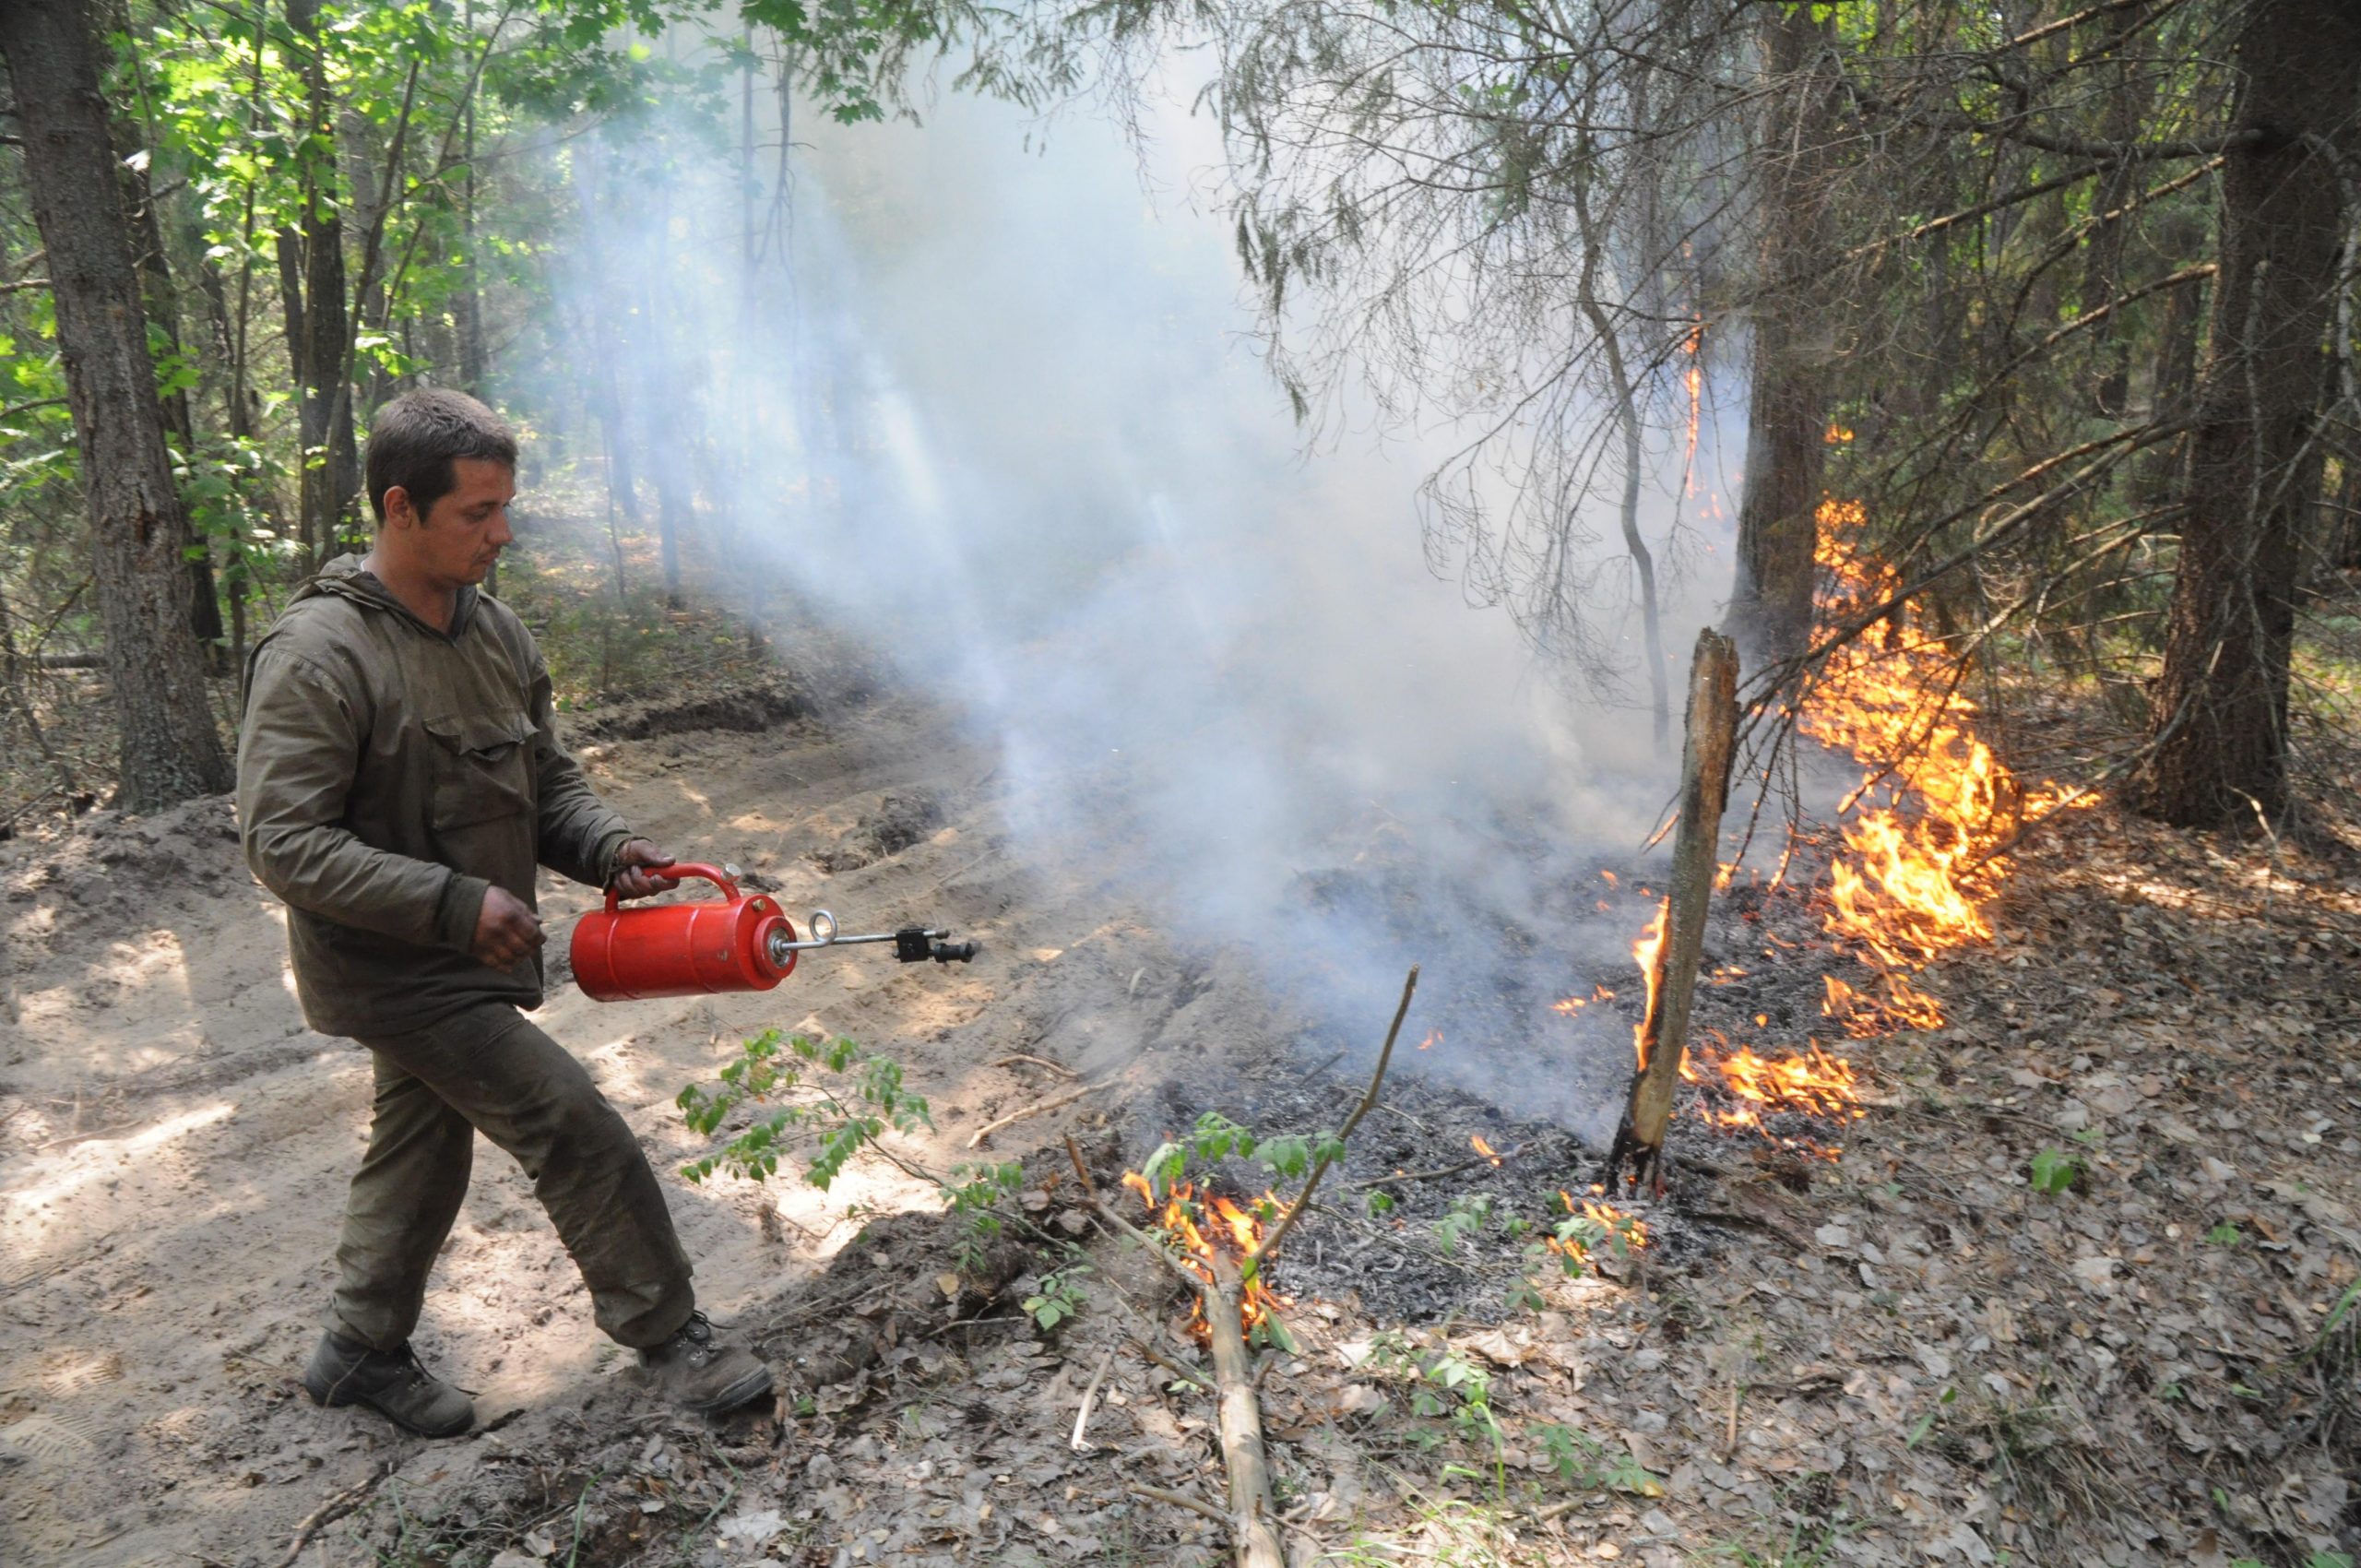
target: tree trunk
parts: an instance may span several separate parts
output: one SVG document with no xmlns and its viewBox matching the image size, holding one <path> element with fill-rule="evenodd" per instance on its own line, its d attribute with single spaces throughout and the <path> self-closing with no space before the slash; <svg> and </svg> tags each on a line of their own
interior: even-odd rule
<svg viewBox="0 0 2361 1568">
<path fill-rule="evenodd" d="M 300 238 L 303 267 L 302 309 L 291 309 L 289 350 L 298 386 L 300 434 L 303 454 L 300 492 L 299 533 L 312 568 L 336 552 L 338 524 L 348 516 L 360 489 L 359 464 L 348 398 L 337 397 L 348 334 L 348 306 L 335 120 L 318 19 L 318 0 L 287 0 L 286 12 L 291 29 L 304 41 L 303 70 L 308 90 L 307 148 L 301 158 L 305 214 Z"/>
<path fill-rule="evenodd" d="M 589 362 L 585 395 L 590 411 L 600 426 L 609 500 L 636 529 L 641 521 L 621 377 L 616 363 L 621 349 L 620 333 L 609 329 L 608 323 L 621 313 L 610 285 L 600 232 L 606 216 L 599 189 L 599 150 L 588 137 L 577 146 L 573 165 L 580 217 L 582 247 L 589 282 L 589 302 L 580 312 L 579 343 Z M 619 594 L 622 558 L 617 543 Z"/>
<path fill-rule="evenodd" d="M 1733 642 L 1708 628 L 1698 634 L 1686 714 L 1682 790 L 1668 890 L 1647 983 L 1647 1009 L 1637 1036 L 1639 1060 L 1604 1174 L 1610 1192 L 1617 1186 L 1628 1157 L 1632 1183 L 1660 1195 L 1664 1190 L 1663 1146 L 1679 1076 L 1717 865 L 1720 824 L 1726 802 L 1736 735 L 1738 653 Z"/>
<path fill-rule="evenodd" d="M 2162 670 L 2152 697 L 2151 754 L 2130 792 L 2139 809 L 2178 826 L 2216 826 L 2282 815 L 2289 803 L 2286 725 L 2299 540 L 2318 500 L 2323 345 L 2336 288 L 2343 203 L 2335 162 L 2361 144 L 2353 124 L 2361 73 L 2361 16 L 2344 0 L 2277 0 L 2252 8 L 2235 50 L 2239 80 L 2231 125 L 2263 135 L 2229 151 L 2222 175 L 2221 232 L 2208 363 L 2202 374 L 2184 487 L 2185 511 Z"/>
<path fill-rule="evenodd" d="M 129 229 L 115 172 L 93 19 L 77 0 L 14 0 L 0 7 L 0 47 L 10 71 L 33 207 L 46 254 L 89 513 L 110 681 L 121 724 L 121 804 L 140 813 L 230 788 L 232 771 L 211 717 L 199 647 L 189 626 L 189 578 L 182 550 L 189 527 L 172 481 Z"/>
<path fill-rule="evenodd" d="M 1816 276 L 1827 255 L 1825 177 L 1831 130 L 1826 104 L 1828 84 L 1815 68 L 1832 24 L 1811 20 L 1813 6 L 1764 8 L 1764 67 L 1774 91 L 1757 156 L 1762 218 L 1761 265 L 1765 293 L 1755 311 L 1748 443 L 1738 517 L 1736 585 L 1725 623 L 1754 665 L 1792 658 L 1806 650 L 1811 630 L 1817 529 L 1829 408 L 1823 350 L 1812 339 L 1823 324 Z"/>
<path fill-rule="evenodd" d="M 461 155 L 465 164 L 459 195 L 463 256 L 453 319 L 457 343 L 461 389 L 479 399 L 489 400 L 487 362 L 476 254 L 475 92 L 469 91 L 463 113 Z M 464 28 L 472 36 L 475 26 L 473 0 L 468 0 L 464 9 Z"/>
<path fill-rule="evenodd" d="M 682 608 L 680 555 L 681 538 L 692 523 L 693 507 L 688 479 L 690 454 L 682 407 L 688 396 L 675 334 L 667 329 L 657 281 L 673 274 L 665 235 L 670 232 L 670 203 L 660 200 L 656 228 L 658 255 L 642 298 L 641 320 L 648 336 L 646 355 L 638 362 L 651 369 L 655 386 L 646 422 L 650 439 L 647 464 L 657 491 L 660 557 L 668 610 Z"/>
<path fill-rule="evenodd" d="M 144 127 L 120 104 L 110 121 L 135 244 L 136 258 L 149 321 L 160 330 L 174 357 L 187 359 L 180 327 L 179 300 L 172 274 L 148 160 L 133 156 L 150 149 Z M 190 625 L 218 671 L 223 628 L 208 540 L 198 538 L 192 528 L 182 546 L 190 580 Z M 186 459 L 195 457 L 197 444 L 191 399 L 185 389 L 176 388 L 160 398 L 167 434 Z M 128 9 L 118 0 L 108 21 L 112 28 L 129 33 L 132 24 Z"/>
<path fill-rule="evenodd" d="M 2161 423 L 2182 417 L 2197 382 L 2197 360 L 2208 290 L 2219 284 L 2217 279 L 2166 291 L 2162 319 L 2155 337 L 2149 418 Z M 2174 496 L 2186 463 L 2188 438 L 2184 435 L 2136 461 L 2131 492 L 2135 505 L 2144 509 L 2164 505 Z M 2159 245 L 2166 255 L 2177 257 L 2197 254 L 2205 242 L 2197 223 L 2191 220 L 2185 226 L 2173 220 L 2160 226 Z"/>
</svg>

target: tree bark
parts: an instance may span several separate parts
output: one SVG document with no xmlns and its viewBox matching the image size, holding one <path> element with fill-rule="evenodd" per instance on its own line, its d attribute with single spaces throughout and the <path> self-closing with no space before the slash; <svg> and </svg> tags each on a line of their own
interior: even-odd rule
<svg viewBox="0 0 2361 1568">
<path fill-rule="evenodd" d="M 1754 664 L 1776 662 L 1803 653 L 1811 632 L 1817 528 L 1830 401 L 1823 351 L 1815 341 L 1826 325 L 1826 303 L 1814 283 L 1830 250 L 1826 217 L 1830 85 L 1815 66 L 1829 41 L 1830 22 L 1812 20 L 1813 6 L 1764 7 L 1764 69 L 1774 89 L 1757 156 L 1762 229 L 1760 255 L 1765 292 L 1754 314 L 1748 442 L 1738 517 L 1736 584 L 1725 624 Z"/>
<path fill-rule="evenodd" d="M 109 675 L 121 731 L 121 804 L 140 813 L 229 788 L 232 773 L 210 712 L 200 649 L 189 625 L 189 579 L 183 547 L 189 527 L 172 480 L 131 238 L 115 170 L 93 17 L 78 0 L 14 0 L 0 7 L 0 48 L 10 70 L 35 216 L 46 252 L 89 508 Z"/>
<path fill-rule="evenodd" d="M 301 158 L 304 216 L 301 228 L 302 305 L 298 311 L 291 301 L 289 351 L 299 390 L 299 425 L 303 455 L 300 490 L 299 535 L 312 568 L 336 550 L 338 526 L 350 513 L 362 485 L 349 397 L 337 396 L 350 335 L 336 127 L 318 18 L 318 0 L 286 0 L 289 26 L 303 42 L 303 69 L 307 89 L 307 147 Z"/>
<path fill-rule="evenodd" d="M 145 148 L 142 128 L 123 112 L 112 115 L 112 128 L 135 245 L 136 261 L 149 322 L 158 328 L 175 357 L 186 359 L 179 321 L 179 303 L 148 165 L 131 157 Z M 219 668 L 223 623 L 216 590 L 208 540 L 199 538 L 184 510 L 186 535 L 181 546 L 188 574 L 191 627 L 216 669 Z M 196 456 L 196 436 L 192 401 L 185 389 L 176 388 L 160 398 L 167 435 L 187 459 Z M 129 30 L 129 14 L 119 6 L 113 25 Z"/>
<path fill-rule="evenodd" d="M 2335 162 L 2361 148 L 2353 122 L 2361 101 L 2361 14 L 2344 0 L 2276 0 L 2251 8 L 2234 52 L 2238 78 L 2231 128 L 2263 134 L 2232 147 L 2222 172 L 2221 232 L 2209 351 L 2183 486 L 2185 510 L 2162 670 L 2152 696 L 2151 753 L 2130 793 L 2139 809 L 2177 826 L 2217 826 L 2282 816 L 2289 802 L 2287 714 L 2299 540 L 2318 503 L 2323 342 L 2331 314 L 2343 227 L 2343 194 Z"/>
<path fill-rule="evenodd" d="M 1251 1354 L 1241 1327 L 1242 1288 L 1236 1264 L 1217 1250 L 1210 1260 L 1216 1285 L 1204 1292 L 1217 1402 L 1216 1421 L 1233 1519 L 1235 1560 L 1240 1568 L 1285 1568 L 1286 1559 L 1275 1522 L 1277 1513 L 1270 1479 Z"/>
<path fill-rule="evenodd" d="M 453 319 L 459 361 L 461 389 L 481 400 L 489 400 L 489 369 L 482 322 L 476 243 L 475 92 L 469 90 L 464 109 L 461 148 L 464 169 L 459 195 L 463 256 Z M 464 27 L 470 35 L 475 31 L 474 0 L 468 0 L 464 8 Z"/>
<path fill-rule="evenodd" d="M 1628 1157 L 1633 1182 L 1661 1194 L 1664 1185 L 1663 1151 L 1703 948 L 1704 926 L 1716 874 L 1720 824 L 1726 800 L 1736 731 L 1738 649 L 1730 640 L 1707 628 L 1700 633 L 1694 655 L 1686 719 L 1682 792 L 1664 923 L 1649 976 L 1647 1010 L 1638 1034 L 1639 1062 L 1606 1169 L 1606 1183 L 1614 1187 Z"/>
</svg>

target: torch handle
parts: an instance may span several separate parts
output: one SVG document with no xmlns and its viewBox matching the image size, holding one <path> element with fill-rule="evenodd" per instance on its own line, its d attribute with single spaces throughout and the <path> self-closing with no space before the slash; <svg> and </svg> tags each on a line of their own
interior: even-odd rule
<svg viewBox="0 0 2361 1568">
<path fill-rule="evenodd" d="M 661 868 L 651 868 L 657 874 L 672 879 L 701 879 L 716 884 L 726 900 L 735 900 L 739 896 L 739 891 L 733 880 L 721 868 L 704 863 L 678 863 Z M 611 882 L 606 890 L 604 909 L 611 914 L 618 910 L 620 897 L 617 888 Z"/>
</svg>

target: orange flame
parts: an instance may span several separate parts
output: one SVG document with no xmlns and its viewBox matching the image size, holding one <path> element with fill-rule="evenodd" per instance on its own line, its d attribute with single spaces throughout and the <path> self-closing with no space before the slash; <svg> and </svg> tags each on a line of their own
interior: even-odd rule
<svg viewBox="0 0 2361 1568">
<path fill-rule="evenodd" d="M 1991 937 L 1983 908 L 1994 889 L 1991 859 L 2019 824 L 2065 803 L 2056 784 L 2021 784 L 1972 731 L 1979 709 L 1958 687 L 1956 660 L 1940 640 L 1917 632 L 1904 605 L 1889 614 L 1884 636 L 1858 638 L 1830 659 L 1798 721 L 1807 734 L 1859 758 L 1869 772 L 1845 804 L 1852 816 L 1832 871 L 1832 909 L 1826 929 L 1860 945 L 1889 971 L 1912 971 L 1951 949 Z M 1833 581 L 1825 603 L 1832 619 L 1850 619 L 1895 600 L 1904 586 L 1892 568 L 1864 562 L 1854 540 L 1867 519 L 1860 502 L 1830 498 L 1819 507 L 1819 562 Z M 1905 1009 L 1940 1021 L 1940 1007 L 1916 991 Z"/>
<path fill-rule="evenodd" d="M 1471 1134 L 1470 1144 L 1476 1152 L 1489 1160 L 1493 1167 L 1501 1166 L 1502 1158 L 1480 1134 Z"/>
<path fill-rule="evenodd" d="M 1577 1200 L 1562 1189 L 1557 1194 L 1565 1214 L 1586 1220 L 1596 1229 L 1596 1236 L 1587 1238 L 1579 1233 L 1550 1236 L 1544 1241 L 1545 1247 L 1575 1263 L 1582 1263 L 1599 1245 L 1619 1246 L 1619 1250 L 1635 1251 L 1647 1247 L 1651 1239 L 1645 1219 L 1593 1197 Z"/>
<path fill-rule="evenodd" d="M 1646 984 L 1646 1004 L 1641 1022 L 1634 1025 L 1634 1039 L 1640 1071 L 1644 1073 L 1647 1065 L 1646 1020 L 1655 1015 L 1662 976 L 1659 959 L 1664 942 L 1669 906 L 1668 896 L 1660 905 L 1653 921 L 1634 944 L 1633 955 L 1642 970 Z"/>
<path fill-rule="evenodd" d="M 1164 1241 L 1191 1270 L 1208 1284 L 1215 1280 L 1213 1260 L 1218 1253 L 1242 1265 L 1259 1255 L 1264 1233 L 1264 1222 L 1254 1210 L 1218 1194 L 1200 1198 L 1192 1182 L 1177 1183 L 1159 1206 L 1149 1180 L 1137 1171 L 1125 1171 L 1120 1184 L 1138 1194 Z M 1259 1277 L 1246 1277 L 1240 1299 L 1241 1326 L 1250 1333 L 1289 1302 L 1268 1289 Z M 1205 1332 L 1202 1295 L 1192 1310 L 1192 1329 L 1201 1335 Z M 1275 1206 L 1275 1195 L 1266 1192 L 1255 1206 L 1268 1208 Z"/>
<path fill-rule="evenodd" d="M 1684 345 L 1690 360 L 1683 377 L 1688 398 L 1686 441 L 1683 466 L 1685 495 L 1693 496 L 1696 492 L 1695 462 L 1702 418 L 1702 350 L 1704 330 L 1702 321 L 1693 325 Z"/>
<path fill-rule="evenodd" d="M 1595 986 L 1593 992 L 1587 997 L 1568 997 L 1552 1004 L 1552 1011 L 1569 1016 L 1576 1014 L 1592 1004 L 1614 999 L 1616 992 L 1603 984 Z"/>
<path fill-rule="evenodd" d="M 1838 1024 L 1851 1039 L 1873 1039 L 1901 1028 L 1932 1028 L 1944 1021 L 1940 1003 L 1913 986 L 1899 972 L 1882 976 L 1876 992 L 1862 992 L 1835 976 L 1823 976 L 1824 995 L 1821 1015 Z"/>
</svg>

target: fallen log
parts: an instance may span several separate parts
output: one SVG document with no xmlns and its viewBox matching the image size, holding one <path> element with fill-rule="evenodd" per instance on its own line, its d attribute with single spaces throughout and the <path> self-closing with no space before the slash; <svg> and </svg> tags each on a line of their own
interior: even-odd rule
<svg viewBox="0 0 2361 1568">
<path fill-rule="evenodd" d="M 1114 1213 L 1100 1198 L 1077 1146 L 1070 1136 L 1065 1141 L 1075 1176 L 1091 1211 L 1109 1229 L 1135 1241 L 1199 1295 L 1207 1329 L 1213 1373 L 1209 1386 L 1216 1400 L 1216 1431 L 1223 1457 L 1229 1514 L 1226 1515 L 1239 1568 L 1286 1568 L 1260 1413 L 1256 1369 L 1246 1340 L 1242 1308 L 1250 1270 L 1258 1274 L 1304 1210 L 1320 1181 L 1337 1156 L 1333 1148 L 1313 1166 L 1291 1205 L 1242 1268 L 1228 1253 L 1215 1249 L 1199 1268 L 1174 1253 L 1166 1243 Z M 1367 1090 L 1334 1141 L 1339 1147 L 1376 1102 L 1418 982 L 1419 968 L 1411 967 Z M 1180 1494 L 1133 1487 L 1133 1493 L 1215 1516 L 1212 1507 Z M 1153 1360 L 1204 1386 L 1207 1381 L 1136 1340 L 1133 1343 Z"/>
<path fill-rule="evenodd" d="M 1246 1343 L 1242 1322 L 1243 1284 L 1237 1265 L 1217 1250 L 1212 1257 L 1213 1287 L 1206 1293 L 1208 1331 L 1217 1404 L 1217 1424 L 1240 1568 L 1286 1568 L 1261 1421 L 1252 1360 Z"/>
</svg>

